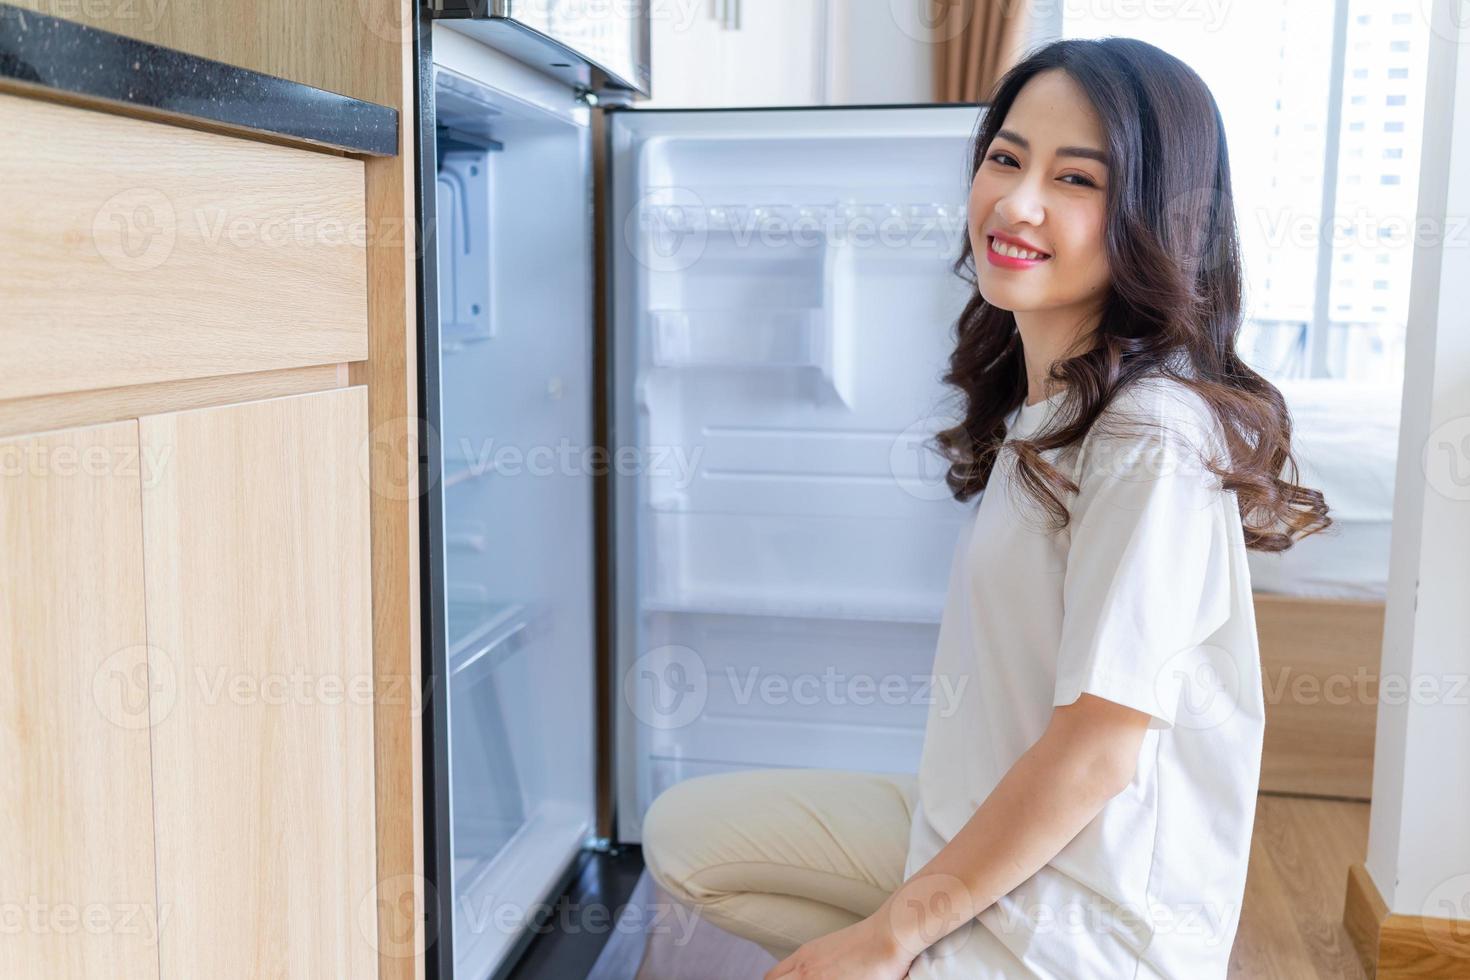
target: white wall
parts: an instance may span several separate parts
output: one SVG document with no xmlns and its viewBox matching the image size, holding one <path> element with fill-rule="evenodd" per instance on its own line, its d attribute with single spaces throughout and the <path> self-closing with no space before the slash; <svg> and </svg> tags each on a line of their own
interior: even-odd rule
<svg viewBox="0 0 1470 980">
<path fill-rule="evenodd" d="M 1470 205 L 1470 79 L 1470 32 L 1450 16 L 1457 0 L 1434 0 L 1424 127 L 1423 165 L 1418 206 L 1421 243 L 1416 253 L 1411 293 L 1380 695 L 1367 868 L 1392 913 L 1470 919 L 1470 685 L 1470 460 L 1470 231 L 1463 227 Z M 1402 697 L 1382 686 L 1402 683 Z"/>
</svg>

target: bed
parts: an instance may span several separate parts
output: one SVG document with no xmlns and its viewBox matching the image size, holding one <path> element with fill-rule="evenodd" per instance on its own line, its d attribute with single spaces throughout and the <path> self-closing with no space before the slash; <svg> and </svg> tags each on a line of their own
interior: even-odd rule
<svg viewBox="0 0 1470 980">
<path fill-rule="evenodd" d="M 1381 601 L 1386 597 L 1389 545 L 1401 391 L 1399 387 L 1315 379 L 1278 383 L 1294 419 L 1293 443 L 1300 467 L 1300 483 L 1323 491 L 1335 525 L 1280 554 L 1250 553 L 1252 585 L 1257 593 Z"/>
</svg>

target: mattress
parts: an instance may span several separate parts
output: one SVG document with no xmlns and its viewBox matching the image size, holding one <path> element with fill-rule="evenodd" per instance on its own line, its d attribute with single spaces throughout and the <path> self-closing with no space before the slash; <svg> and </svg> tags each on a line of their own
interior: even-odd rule
<svg viewBox="0 0 1470 980">
<path fill-rule="evenodd" d="M 1293 450 L 1299 466 L 1299 484 L 1323 491 L 1334 526 L 1300 540 L 1286 552 L 1273 554 L 1251 551 L 1248 558 L 1254 592 L 1381 601 L 1386 597 L 1401 391 L 1398 385 L 1369 384 L 1331 379 L 1301 379 L 1276 383 L 1285 398 L 1293 421 Z"/>
</svg>

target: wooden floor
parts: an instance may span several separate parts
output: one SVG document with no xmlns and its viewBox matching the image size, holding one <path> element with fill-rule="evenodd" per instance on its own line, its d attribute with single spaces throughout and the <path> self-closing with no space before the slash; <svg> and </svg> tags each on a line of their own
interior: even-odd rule
<svg viewBox="0 0 1470 980">
<path fill-rule="evenodd" d="M 1232 952 L 1230 978 L 1337 978 L 1367 980 L 1341 922 L 1348 866 L 1365 859 L 1368 830 L 1369 803 L 1261 795 L 1258 804 L 1241 923 Z"/>
<path fill-rule="evenodd" d="M 1347 868 L 1366 854 L 1369 804 L 1262 794 L 1258 803 L 1243 913 L 1231 959 L 1230 977 L 1245 980 L 1366 980 L 1341 923 Z M 669 929 L 651 937 L 635 973 L 638 980 L 758 980 L 775 961 L 761 948 L 718 929 L 700 918 L 690 933 Z M 593 977 L 633 976 L 633 963 L 620 956 L 624 964 L 601 963 Z M 660 898 L 645 872 L 635 897 Z"/>
</svg>

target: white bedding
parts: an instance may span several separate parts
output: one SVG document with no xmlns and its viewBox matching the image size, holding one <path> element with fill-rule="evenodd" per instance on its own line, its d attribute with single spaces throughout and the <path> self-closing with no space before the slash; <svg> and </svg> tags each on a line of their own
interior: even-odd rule
<svg viewBox="0 0 1470 980">
<path fill-rule="evenodd" d="M 1277 383 L 1294 418 L 1293 448 L 1299 467 L 1299 484 L 1322 490 L 1335 525 L 1279 554 L 1248 552 L 1254 591 L 1309 596 L 1383 600 L 1386 596 L 1390 533 L 1401 391 L 1399 387 L 1332 380 L 1311 379 Z"/>
</svg>

